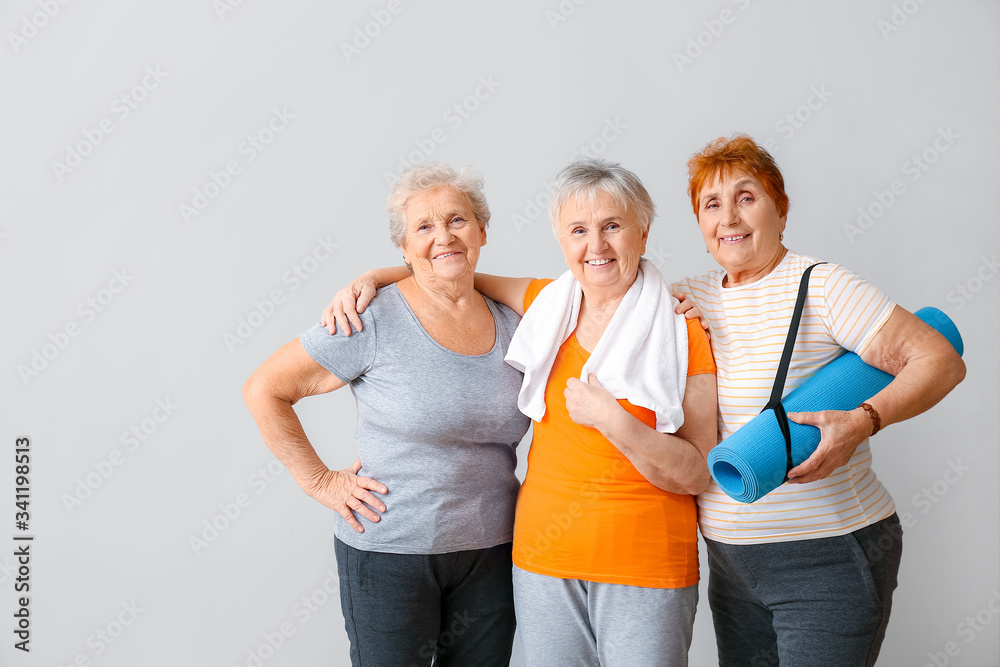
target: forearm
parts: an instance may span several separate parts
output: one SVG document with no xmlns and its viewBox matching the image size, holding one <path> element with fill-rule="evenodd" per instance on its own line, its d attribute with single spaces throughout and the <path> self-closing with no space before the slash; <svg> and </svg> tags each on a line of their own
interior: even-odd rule
<svg viewBox="0 0 1000 667">
<path fill-rule="evenodd" d="M 960 356 L 950 346 L 946 349 L 942 346 L 927 355 L 909 359 L 888 386 L 867 401 L 878 413 L 882 428 L 914 417 L 928 410 L 941 400 L 964 379 L 966 370 L 965 365 Z M 862 408 L 861 412 L 865 419 L 871 421 Z"/>
<path fill-rule="evenodd" d="M 882 345 L 880 349 L 872 350 L 871 346 L 861 356 L 865 362 L 895 376 L 891 383 L 866 402 L 876 411 L 880 428 L 914 417 L 935 405 L 964 378 L 965 367 L 960 357 L 946 340 L 935 332 L 930 338 L 918 326 L 914 332 L 896 331 L 897 339 L 907 342 L 921 338 L 916 345 L 904 346 Z M 822 434 L 818 447 L 807 459 L 789 472 L 789 482 L 808 483 L 825 478 L 838 468 L 848 464 L 858 445 L 875 432 L 875 418 L 864 409 L 859 407 L 845 411 L 832 410 L 808 413 L 789 413 L 789 420 L 818 427 Z M 904 324 L 907 317 L 917 320 L 911 315 L 903 315 Z"/>
<path fill-rule="evenodd" d="M 375 283 L 378 288 L 398 282 L 410 276 L 411 272 L 409 268 L 405 266 L 396 266 L 394 267 L 386 267 L 369 270 L 362 276 L 371 278 Z"/>
<path fill-rule="evenodd" d="M 256 422 L 267 447 L 287 468 L 297 483 L 308 492 L 320 477 L 329 470 L 322 461 L 309 441 L 295 412 L 290 401 L 270 394 L 260 395 L 249 382 L 244 389 L 244 398 L 249 409 Z"/>
<path fill-rule="evenodd" d="M 524 316 L 524 299 L 529 286 L 534 278 L 514 278 L 480 273 L 476 272 L 474 285 L 476 290 L 489 298 L 510 308 L 519 315 Z"/>
<path fill-rule="evenodd" d="M 674 434 L 661 433 L 647 426 L 619 406 L 619 410 L 605 422 L 603 428 L 599 428 L 602 434 L 624 454 L 642 475 L 652 484 L 663 490 L 680 494 L 697 494 L 705 489 L 710 480 L 706 459 L 695 444 Z"/>
</svg>

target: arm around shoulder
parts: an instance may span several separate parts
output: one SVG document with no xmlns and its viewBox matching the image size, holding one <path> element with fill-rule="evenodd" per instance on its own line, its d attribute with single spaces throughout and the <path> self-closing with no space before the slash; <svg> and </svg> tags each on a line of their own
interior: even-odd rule
<svg viewBox="0 0 1000 667">
<path fill-rule="evenodd" d="M 520 316 L 524 315 L 525 308 L 524 303 L 525 296 L 533 278 L 518 278 L 490 275 L 491 274 L 475 273 L 475 289 L 482 294 L 491 299 L 508 307 Z"/>
<path fill-rule="evenodd" d="M 353 325 L 355 332 L 364 329 L 359 314 L 365 310 L 376 293 L 378 288 L 401 281 L 410 276 L 410 269 L 404 266 L 374 269 L 367 271 L 343 288 L 339 290 L 323 312 L 320 321 L 328 330 L 331 335 L 335 335 L 339 327 L 342 334 L 350 337 Z"/>
</svg>

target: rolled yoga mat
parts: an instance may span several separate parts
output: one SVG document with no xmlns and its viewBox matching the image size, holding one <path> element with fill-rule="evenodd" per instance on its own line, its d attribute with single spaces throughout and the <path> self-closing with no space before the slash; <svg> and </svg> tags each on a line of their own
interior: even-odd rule
<svg viewBox="0 0 1000 667">
<path fill-rule="evenodd" d="M 784 480 L 787 462 L 785 441 L 773 411 L 769 410 L 755 417 L 712 450 L 707 458 L 711 475 L 728 496 L 743 503 L 752 503 L 781 485 Z M 864 363 L 858 355 L 847 352 L 822 368 L 813 376 L 781 400 L 786 412 L 809 412 L 827 410 L 852 410 L 878 393 L 894 379 L 892 375 Z M 814 452 L 821 438 L 821 431 L 815 426 L 797 424 L 789 419 L 793 465 L 799 465 Z M 956 326 L 948 316 L 936 308 L 924 307 L 914 314 L 944 336 L 960 355 L 964 354 L 964 345 Z"/>
</svg>

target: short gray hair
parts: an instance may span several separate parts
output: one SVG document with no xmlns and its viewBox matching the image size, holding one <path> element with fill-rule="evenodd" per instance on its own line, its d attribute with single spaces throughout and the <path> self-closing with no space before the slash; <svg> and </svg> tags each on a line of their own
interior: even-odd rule
<svg viewBox="0 0 1000 667">
<path fill-rule="evenodd" d="M 391 240 L 398 248 L 406 234 L 407 226 L 405 210 L 410 198 L 422 192 L 444 186 L 451 187 L 467 196 L 477 221 L 486 227 L 491 217 L 490 209 L 482 190 L 484 179 L 482 175 L 468 167 L 458 171 L 443 163 L 437 162 L 428 162 L 414 165 L 403 171 L 398 181 L 394 184 L 390 193 L 387 206 Z"/>
<path fill-rule="evenodd" d="M 655 215 L 655 206 L 648 192 L 638 177 L 632 172 L 624 168 L 618 163 L 596 158 L 583 158 L 573 162 L 559 173 L 555 182 L 549 211 L 554 233 L 558 236 L 556 226 L 562 206 L 571 197 L 585 195 L 593 202 L 598 192 L 606 192 L 619 204 L 635 212 L 637 219 L 643 230 L 648 230 Z"/>
</svg>

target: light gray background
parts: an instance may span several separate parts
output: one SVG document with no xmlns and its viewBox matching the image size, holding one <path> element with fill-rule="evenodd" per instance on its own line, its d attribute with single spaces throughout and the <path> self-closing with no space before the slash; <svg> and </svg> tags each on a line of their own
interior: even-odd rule
<svg viewBox="0 0 1000 667">
<path fill-rule="evenodd" d="M 797 251 L 849 265 L 907 308 L 936 305 L 953 317 L 964 335 L 969 373 L 964 383 L 928 415 L 889 428 L 873 441 L 875 465 L 909 527 L 893 614 L 880 665 L 998 665 L 998 270 L 1000 3 L 976 0 L 624 2 L 413 2 L 355 2 L 70 2 L 17 0 L 0 4 L 0 291 L 2 295 L 0 477 L 0 665 L 243 665 L 282 624 L 295 631 L 263 665 L 347 665 L 347 645 L 335 582 L 324 589 L 334 563 L 331 512 L 305 496 L 287 475 L 266 473 L 271 458 L 240 398 L 241 383 L 268 355 L 315 320 L 337 287 L 370 266 L 399 263 L 385 225 L 386 174 L 436 136 L 432 157 L 483 171 L 494 217 L 479 268 L 509 275 L 556 276 L 562 256 L 533 200 L 545 203 L 546 184 L 582 147 L 629 166 L 643 178 L 659 207 L 648 254 L 672 278 L 711 270 L 686 194 L 685 160 L 712 138 L 742 130 L 773 147 L 792 201 L 785 242 Z M 32 437 L 32 654 L 13 650 L 13 439 Z M 298 412 L 327 464 L 344 468 L 352 461 L 353 403 L 347 391 L 301 402 Z M 703 580 L 691 663 L 713 665 L 716 651 Z M 232 159 L 241 171 L 187 222 L 180 210 Z M 275 109 L 295 116 L 251 162 L 240 144 L 269 125 Z M 109 646 L 96 632 L 111 631 L 133 601 L 142 611 Z M 865 229 L 856 228 L 859 207 L 878 212 L 898 178 L 895 200 Z M 213 522 L 227 528 L 196 554 L 190 540 Z M 70 512 L 64 501 L 90 475 L 97 488 Z M 35 351 L 53 356 L 36 376 L 21 378 Z M 365 27 L 376 36 L 349 58 L 343 50 Z M 82 141 L 86 157 L 69 173 L 58 167 Z M 242 317 L 258 324 L 244 342 L 231 343 Z M 117 449 L 120 463 L 106 480 L 93 476 Z M 934 162 L 922 172 L 905 163 L 925 151 Z M 114 131 L 88 147 L 103 119 Z M 277 289 L 281 303 L 250 316 Z M 238 519 L 225 518 L 241 493 L 246 495 Z M 176 405 L 169 416 L 156 411 L 158 400 Z M 135 426 L 145 441 L 121 438 Z M 292 267 L 313 271 L 296 283 Z M 123 93 L 136 105 L 124 118 Z M 86 299 L 105 300 L 91 315 Z M 123 290 L 113 275 L 132 276 Z"/>
</svg>

